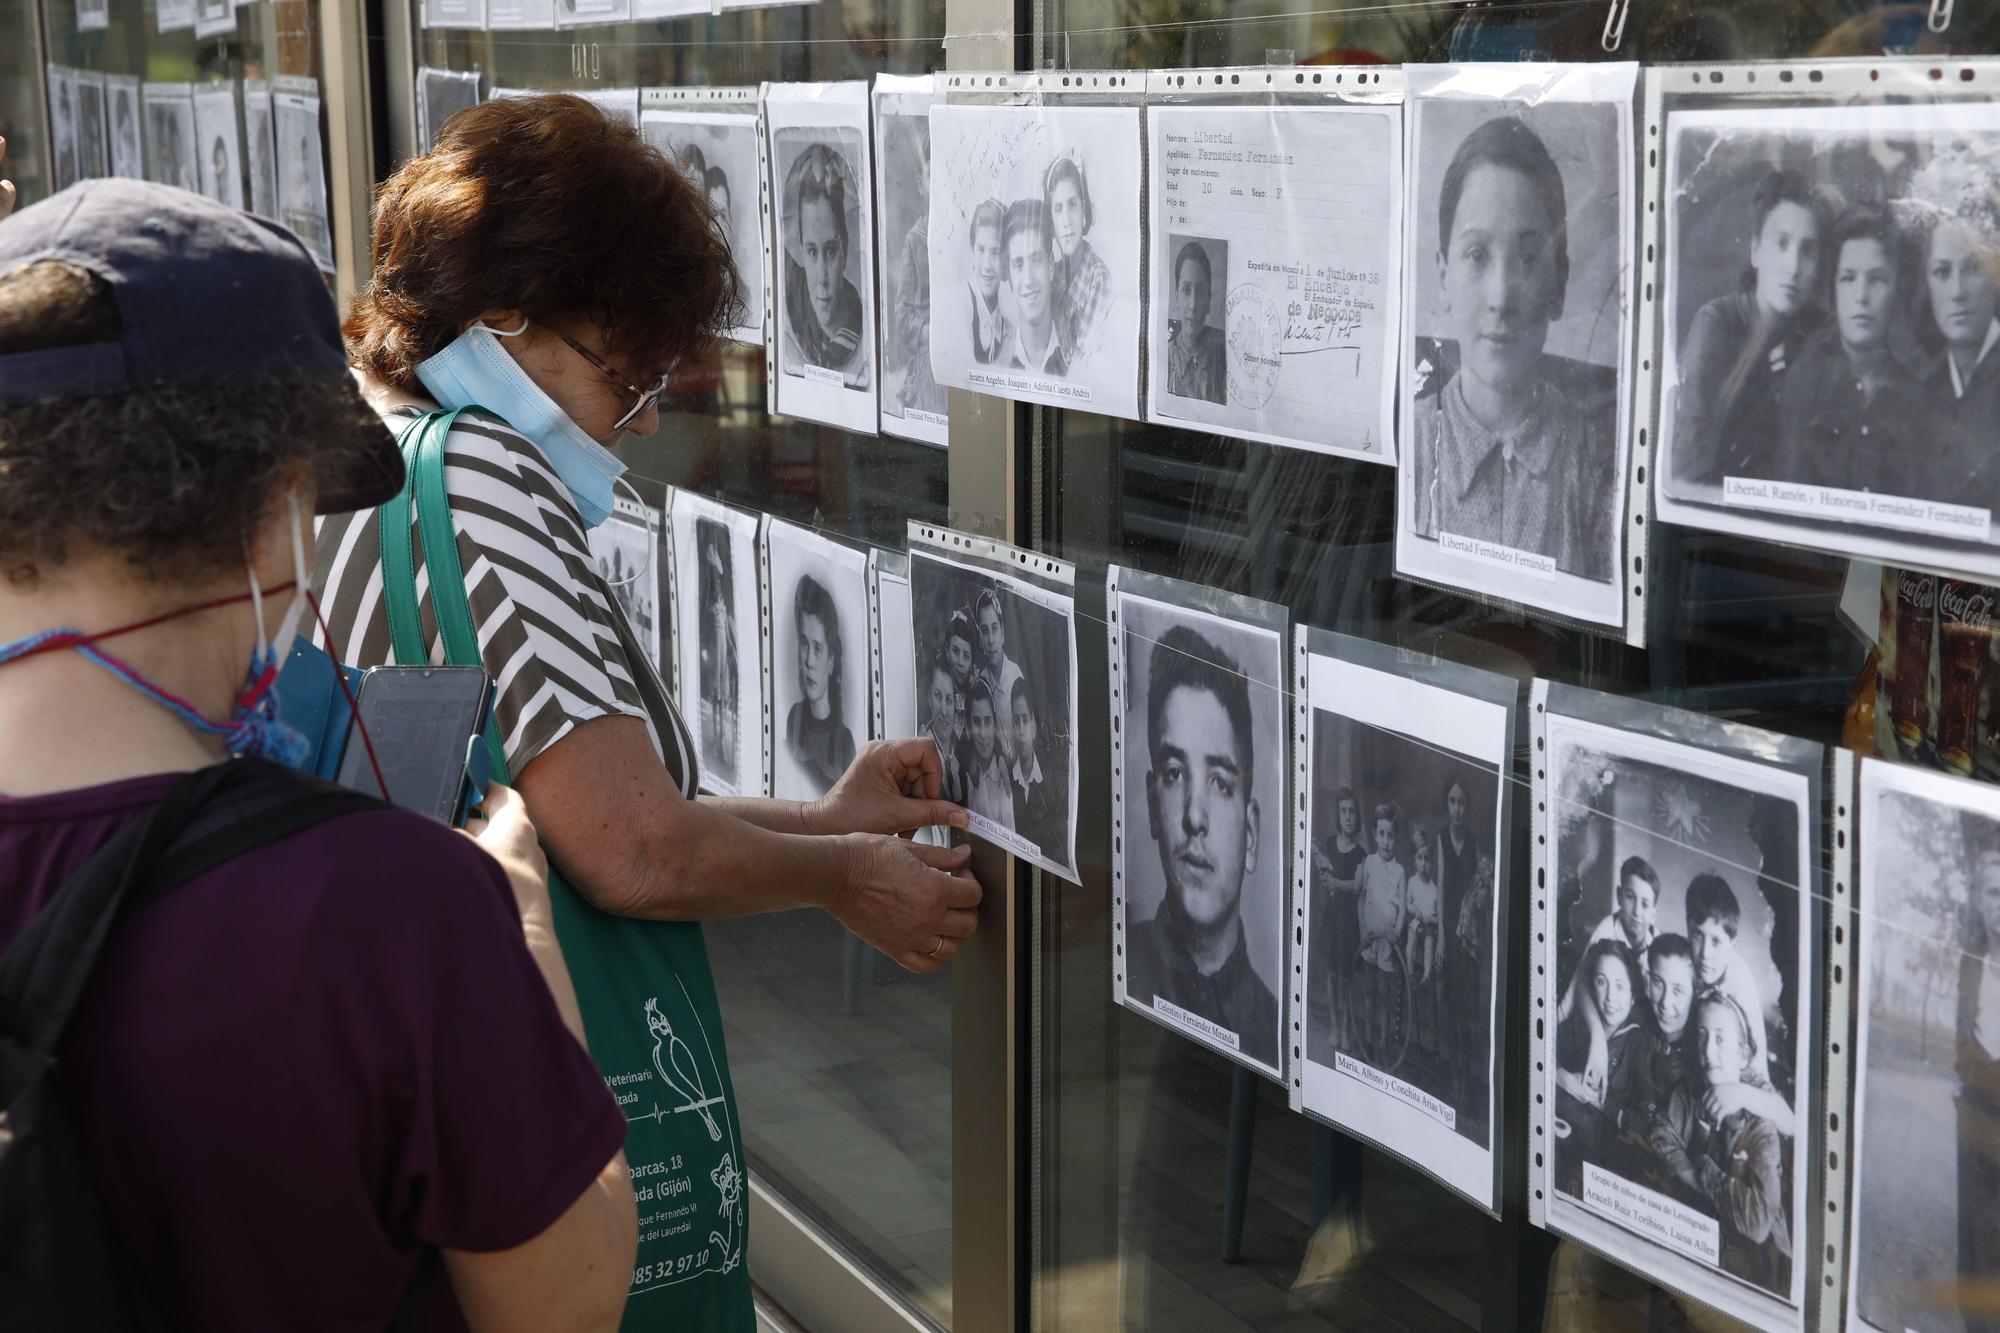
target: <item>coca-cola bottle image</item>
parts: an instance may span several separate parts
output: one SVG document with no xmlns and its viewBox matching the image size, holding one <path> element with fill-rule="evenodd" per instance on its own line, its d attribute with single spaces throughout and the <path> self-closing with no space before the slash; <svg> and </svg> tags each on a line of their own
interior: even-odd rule
<svg viewBox="0 0 2000 1333">
<path fill-rule="evenodd" d="M 1934 610 L 1938 580 L 1932 575 L 1903 570 L 1896 571 L 1897 591 L 1895 610 L 1895 657 L 1890 698 L 1890 711 L 1899 743 L 1907 756 L 1920 750 L 1930 723 L 1929 686 Z"/>
<path fill-rule="evenodd" d="M 1940 756 L 1945 766 L 1966 776 L 1972 775 L 1983 670 L 1993 629 L 1995 590 L 1982 585 L 1946 580 L 1940 582 L 1937 593 L 1940 671 L 1940 688 L 1937 729 Z"/>
</svg>

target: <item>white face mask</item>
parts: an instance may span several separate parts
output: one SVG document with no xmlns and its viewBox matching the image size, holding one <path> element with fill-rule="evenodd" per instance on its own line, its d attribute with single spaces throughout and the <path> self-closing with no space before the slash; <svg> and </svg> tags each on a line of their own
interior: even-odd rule
<svg viewBox="0 0 2000 1333">
<path fill-rule="evenodd" d="M 287 525 L 295 573 L 291 597 L 274 633 L 267 628 L 263 594 L 252 560 L 245 560 L 257 637 L 248 675 L 232 716 L 228 746 L 232 751 L 257 754 L 294 766 L 302 762 L 309 745 L 302 736 L 279 721 L 273 688 L 291 653 L 300 620 L 307 606 L 312 570 L 307 564 L 297 493 L 287 495 Z"/>
</svg>

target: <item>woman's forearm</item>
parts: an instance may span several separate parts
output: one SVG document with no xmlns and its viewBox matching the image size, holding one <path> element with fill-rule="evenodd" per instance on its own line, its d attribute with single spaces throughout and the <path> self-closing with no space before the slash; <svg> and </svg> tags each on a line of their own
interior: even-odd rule
<svg viewBox="0 0 2000 1333">
<path fill-rule="evenodd" d="M 791 834 L 811 834 L 825 831 L 813 826 L 812 803 L 766 798 L 712 796 L 705 794 L 699 798 L 702 805 L 722 812 L 744 822 L 772 832 Z"/>
<path fill-rule="evenodd" d="M 606 895 L 597 905 L 622 915 L 658 920 L 704 920 L 745 916 L 800 907 L 838 908 L 849 879 L 850 839 L 803 834 L 797 803 L 737 799 L 671 802 L 630 841 L 618 870 L 592 877 Z M 783 818 L 788 814 L 793 830 L 780 833 L 752 816 Z"/>
</svg>

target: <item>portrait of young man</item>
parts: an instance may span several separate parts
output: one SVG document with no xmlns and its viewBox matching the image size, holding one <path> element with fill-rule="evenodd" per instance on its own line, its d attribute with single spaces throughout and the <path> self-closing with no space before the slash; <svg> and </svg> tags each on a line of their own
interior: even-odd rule
<svg viewBox="0 0 2000 1333">
<path fill-rule="evenodd" d="M 1139 1003 L 1167 1002 L 1234 1035 L 1241 1055 L 1267 1067 L 1278 1065 L 1280 1008 L 1272 983 L 1252 962 L 1242 914 L 1246 882 L 1254 892 L 1271 892 L 1272 866 L 1259 878 L 1258 841 L 1263 815 L 1253 781 L 1255 749 L 1248 679 L 1237 663 L 1194 628 L 1183 624 L 1169 629 L 1151 651 L 1146 694 L 1147 827 L 1158 854 L 1166 888 L 1156 915 L 1128 929 L 1127 990 Z"/>
<path fill-rule="evenodd" d="M 1067 373 L 1067 356 L 1058 334 L 1053 296 L 1053 263 L 1051 256 L 1052 219 L 1047 204 L 1038 199 L 1022 199 L 1009 204 L 1002 227 L 1006 280 L 1018 313 L 1009 363 L 1011 368 L 1059 378 Z"/>
</svg>

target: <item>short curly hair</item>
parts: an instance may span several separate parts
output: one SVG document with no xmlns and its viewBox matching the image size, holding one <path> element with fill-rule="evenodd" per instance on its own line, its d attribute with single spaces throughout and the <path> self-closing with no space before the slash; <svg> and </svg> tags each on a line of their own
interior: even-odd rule
<svg viewBox="0 0 2000 1333">
<path fill-rule="evenodd" d="M 452 342 L 463 326 L 489 310 L 519 309 L 533 322 L 585 320 L 601 332 L 613 363 L 629 374 L 652 378 L 704 353 L 740 317 L 740 284 L 724 232 L 703 190 L 626 123 L 571 94 L 493 100 L 454 114 L 430 152 L 407 161 L 376 191 L 371 281 L 354 302 L 342 328 L 356 366 L 405 392 L 420 392 L 415 368 Z"/>
<path fill-rule="evenodd" d="M 242 566 L 248 542 L 278 499 L 277 488 L 286 478 L 349 454 L 364 440 L 385 430 L 348 378 L 285 382 L 259 377 L 186 387 L 173 386 L 98 397 L 51 399 L 0 406 L 0 578 L 24 588 L 75 558 L 104 553 L 121 554 L 136 575 L 165 586 Z M 78 265 L 42 260 L 0 278 L 0 356 L 117 341 L 123 326 L 114 295 L 103 279 Z"/>
</svg>

